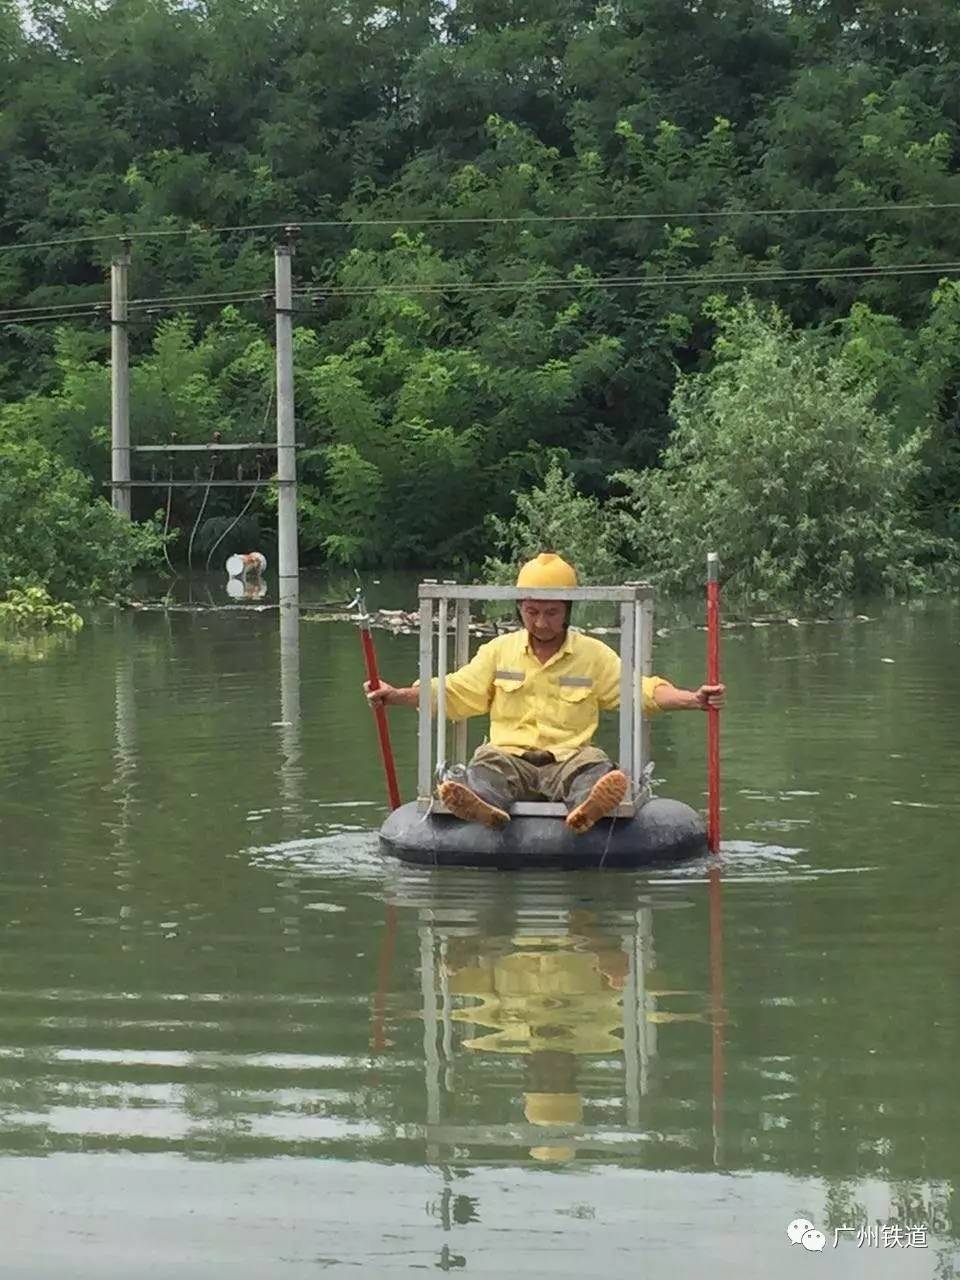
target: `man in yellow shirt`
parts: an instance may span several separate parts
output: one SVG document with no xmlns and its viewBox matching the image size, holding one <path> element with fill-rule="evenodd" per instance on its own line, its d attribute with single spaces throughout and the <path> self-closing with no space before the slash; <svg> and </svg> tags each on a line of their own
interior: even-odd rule
<svg viewBox="0 0 960 1280">
<path fill-rule="evenodd" d="M 476 750 L 461 781 L 452 773 L 439 786 L 440 799 L 455 816 L 496 828 L 509 822 L 509 805 L 521 799 L 561 800 L 569 807 L 566 824 L 573 832 L 582 833 L 615 810 L 626 796 L 630 781 L 591 740 L 597 730 L 600 711 L 619 707 L 620 656 L 602 641 L 569 629 L 569 602 L 530 597 L 518 603 L 523 627 L 482 645 L 470 662 L 445 678 L 447 717 L 455 720 L 490 713 L 490 741 Z M 704 685 L 694 691 L 677 688 L 660 676 L 643 680 L 644 714 L 667 709 L 704 709 L 723 705 L 724 685 Z M 517 587 L 576 587 L 575 569 L 554 553 L 542 553 L 521 568 Z M 419 687 L 396 688 L 383 682 L 377 690 L 364 689 L 371 704 L 418 706 Z"/>
</svg>

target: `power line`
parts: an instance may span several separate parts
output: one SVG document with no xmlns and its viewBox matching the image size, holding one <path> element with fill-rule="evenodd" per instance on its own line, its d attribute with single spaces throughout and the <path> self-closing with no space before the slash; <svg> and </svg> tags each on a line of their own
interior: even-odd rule
<svg viewBox="0 0 960 1280">
<path fill-rule="evenodd" d="M 266 301 L 272 304 L 272 293 L 265 297 L 264 292 L 259 292 L 254 295 L 243 297 L 232 295 L 210 295 L 193 298 L 189 296 L 176 301 L 164 302 L 157 300 L 147 305 L 138 307 L 134 301 L 129 304 L 130 312 L 139 311 L 147 317 L 162 311 L 190 310 L 213 306 L 235 305 L 240 306 Z M 309 292 L 316 293 L 317 289 Z"/>
<path fill-rule="evenodd" d="M 387 292 L 430 294 L 458 293 L 465 294 L 533 293 L 575 289 L 650 289 L 679 285 L 788 283 L 815 280 L 869 279 L 960 272 L 960 261 L 912 263 L 857 267 L 818 266 L 765 271 L 681 272 L 639 276 L 589 277 L 573 279 L 538 279 L 478 281 L 408 282 L 350 286 L 316 284 L 294 289 L 295 297 L 321 300 L 330 297 L 371 297 Z M 188 309 L 272 300 L 272 290 L 250 292 L 189 294 L 130 300 L 128 309 L 148 311 Z M 89 318 L 105 318 L 106 303 L 92 304 L 66 304 L 59 310 L 52 306 L 20 309 L 0 313 L 0 322 L 14 324 Z"/>
<path fill-rule="evenodd" d="M 258 290 L 200 294 L 172 295 L 164 297 L 131 300 L 128 305 L 130 309 L 149 309 L 154 306 L 176 306 L 182 303 L 199 304 L 206 302 L 218 304 L 231 302 L 258 301 L 272 298 L 272 290 Z M 34 318 L 44 318 L 45 313 L 52 313 L 58 316 L 81 315 L 89 314 L 109 318 L 110 304 L 105 302 L 66 303 L 25 306 L 0 311 L 0 320 L 11 321 Z"/>
<path fill-rule="evenodd" d="M 367 286 L 316 286 L 295 290 L 297 294 L 332 296 L 374 296 L 385 291 L 421 293 L 492 293 L 518 291 L 536 292 L 569 289 L 610 288 L 652 288 L 678 284 L 787 282 L 822 279 L 868 278 L 903 275 L 919 275 L 960 270 L 960 262 L 903 264 L 850 268 L 817 267 L 764 271 L 723 272 L 710 274 L 692 272 L 646 276 L 601 277 L 572 279 L 473 282 L 389 283 Z"/>
<path fill-rule="evenodd" d="M 0 324 L 12 327 L 19 327 L 32 324 L 57 323 L 69 321 L 78 321 L 90 319 L 104 319 L 104 315 L 91 312 L 70 312 L 62 314 L 48 314 L 8 318 L 0 314 Z"/>
<path fill-rule="evenodd" d="M 293 224 L 288 221 L 280 223 L 252 224 L 233 226 L 206 227 L 199 225 L 183 228 L 157 228 L 140 231 L 122 231 L 55 238 L 49 240 L 18 243 L 0 246 L 0 253 L 23 251 L 34 249 L 129 240 L 154 239 L 206 234 L 225 234 L 235 232 L 249 232 L 275 230 L 292 225 L 309 225 L 304 223 Z"/>
<path fill-rule="evenodd" d="M 40 304 L 33 306 L 19 306 L 0 312 L 0 319 L 7 319 L 28 318 L 46 313 L 64 314 L 72 312 L 81 313 L 109 312 L 109 304 L 103 303 L 85 302 L 81 303 L 58 303 Z"/>
<path fill-rule="evenodd" d="M 155 304 L 160 305 L 202 301 L 256 300 L 272 297 L 272 290 L 245 290 L 229 292 L 214 292 L 203 294 L 169 295 L 153 298 L 131 300 L 128 306 L 147 307 Z M 31 306 L 24 305 L 0 311 L 0 318 L 9 319 L 24 316 L 36 315 L 42 312 L 97 311 L 109 313 L 110 304 L 104 301 L 98 302 L 89 302 L 39 304 Z"/>
<path fill-rule="evenodd" d="M 162 305 L 184 301 L 224 300 L 253 301 L 273 298 L 273 290 L 269 288 L 256 290 L 252 289 L 226 292 L 213 292 L 205 294 L 164 295 L 151 298 L 131 299 L 128 305 L 132 307 L 147 307 L 153 305 Z"/>
<path fill-rule="evenodd" d="M 702 220 L 759 217 L 790 217 L 960 210 L 960 202 L 911 202 L 895 204 L 773 208 L 742 208 L 704 211 L 698 210 L 660 212 L 590 213 L 547 215 L 536 214 L 453 217 L 408 217 L 333 219 L 298 219 L 294 217 L 275 222 L 208 227 L 199 225 L 183 228 L 158 228 L 63 237 L 0 246 L 0 253 L 21 252 L 38 249 L 118 241 L 285 230 L 291 227 L 303 229 L 336 229 L 417 226 L 477 226 L 664 221 Z"/>
</svg>

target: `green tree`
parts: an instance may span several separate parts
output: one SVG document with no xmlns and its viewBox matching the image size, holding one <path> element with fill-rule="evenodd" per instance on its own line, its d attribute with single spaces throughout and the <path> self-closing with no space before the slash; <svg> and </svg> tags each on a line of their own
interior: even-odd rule
<svg viewBox="0 0 960 1280">
<path fill-rule="evenodd" d="M 478 564 L 486 547 L 485 520 L 491 510 L 506 510 L 510 490 L 537 473 L 540 449 L 565 445 L 574 433 L 580 407 L 601 386 L 619 359 L 619 345 L 606 335 L 580 330 L 570 310 L 528 295 L 498 305 L 486 299 L 458 304 L 457 270 L 423 238 L 397 232 L 388 250 L 353 251 L 342 264 L 338 284 L 343 290 L 367 291 L 372 283 L 388 287 L 353 299 L 326 332 L 343 350 L 325 355 L 304 335 L 298 351 L 304 386 L 304 432 L 310 447 L 304 456 L 305 542 L 344 562 L 422 563 L 427 558 Z"/>
<path fill-rule="evenodd" d="M 892 418 L 898 439 L 904 439 L 919 428 L 924 434 L 923 460 L 925 465 L 916 487 L 916 502 L 922 521 L 935 532 L 957 540 L 960 530 L 960 283 L 944 279 L 932 295 L 929 314 L 914 332 L 894 316 L 878 314 L 864 304 L 856 304 L 842 327 L 842 356 L 857 377 L 868 379 L 877 389 L 877 407 Z"/>
<path fill-rule="evenodd" d="M 625 536 L 639 563 L 649 565 L 668 586 L 693 590 L 702 580 L 705 551 L 719 549 L 731 587 L 758 604 L 779 605 L 789 601 L 828 605 L 851 592 L 884 589 L 908 590 L 929 585 L 932 559 L 944 548 L 922 529 L 911 503 L 912 489 L 919 477 L 925 434 L 919 427 L 897 443 L 892 422 L 874 408 L 874 385 L 852 373 L 847 361 L 809 335 L 795 332 L 780 312 L 762 310 L 749 300 L 733 308 L 718 300 L 713 309 L 718 328 L 716 359 L 710 371 L 680 378 L 671 406 L 676 423 L 660 470 L 620 475 L 628 493 L 619 503 Z"/>
<path fill-rule="evenodd" d="M 528 492 L 515 493 L 516 509 L 509 518 L 490 517 L 490 528 L 496 554 L 486 559 L 483 572 L 490 581 L 513 584 L 518 566 L 545 550 L 555 551 L 576 566 L 580 583 L 615 583 L 622 578 L 627 567 L 614 546 L 615 525 L 596 498 L 578 492 L 572 477 L 564 470 L 565 458 L 562 454 L 553 454 L 541 481 Z"/>
<path fill-rule="evenodd" d="M 115 597 L 128 586 L 132 571 L 139 565 L 156 563 L 160 537 L 154 523 L 134 524 L 117 514 L 103 498 L 93 498 L 89 481 L 34 441 L 16 442 L 0 432 L 0 527 L 5 531 L 0 549 L 0 598 L 17 589 L 41 587 L 56 601 L 83 602 Z"/>
</svg>

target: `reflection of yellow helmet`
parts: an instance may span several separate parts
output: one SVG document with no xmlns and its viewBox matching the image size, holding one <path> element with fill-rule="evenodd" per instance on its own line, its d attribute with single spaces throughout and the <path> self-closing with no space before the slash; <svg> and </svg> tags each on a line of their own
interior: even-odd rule
<svg viewBox="0 0 960 1280">
<path fill-rule="evenodd" d="M 554 1146 L 542 1145 L 529 1148 L 531 1157 L 542 1163 L 566 1164 L 574 1160 L 576 1155 L 575 1147 L 567 1145 L 558 1145 Z"/>
<path fill-rule="evenodd" d="M 529 1123 L 541 1126 L 579 1124 L 583 1116 L 583 1101 L 580 1093 L 525 1092 L 524 1097 L 524 1114 Z"/>
<path fill-rule="evenodd" d="M 583 1116 L 582 1096 L 578 1093 L 541 1093 L 525 1092 L 524 1097 L 524 1115 L 531 1124 L 542 1126 L 580 1124 Z M 573 1145 L 562 1143 L 532 1146 L 529 1154 L 538 1162 L 560 1164 L 568 1163 L 575 1159 L 576 1149 Z"/>
<path fill-rule="evenodd" d="M 523 565 L 519 572 L 516 583 L 517 587 L 544 588 L 550 587 L 563 588 L 577 587 L 577 575 L 575 569 L 558 555 L 552 552 L 543 552 Z"/>
</svg>

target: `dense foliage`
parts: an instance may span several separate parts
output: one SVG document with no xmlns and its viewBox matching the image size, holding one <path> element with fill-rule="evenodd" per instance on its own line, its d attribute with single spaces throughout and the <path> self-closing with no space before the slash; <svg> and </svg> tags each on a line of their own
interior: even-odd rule
<svg viewBox="0 0 960 1280">
<path fill-rule="evenodd" d="M 54 600 L 44 588 L 39 586 L 13 587 L 0 600 L 0 632 L 5 628 L 18 630 L 22 628 L 43 629 L 73 633 L 83 629 L 83 619 L 70 602 Z"/>
<path fill-rule="evenodd" d="M 92 494 L 90 481 L 36 441 L 9 440 L 0 432 L 0 597 L 11 605 L 8 615 L 26 616 L 19 607 L 25 599 L 41 600 L 36 593 L 24 595 L 26 589 L 39 588 L 55 600 L 82 602 L 116 597 L 128 583 L 133 568 L 156 557 L 161 538 L 153 520 L 134 525 L 116 513 L 105 499 Z"/>
<path fill-rule="evenodd" d="M 516 510 L 509 519 L 490 516 L 490 532 L 498 554 L 488 557 L 484 565 L 485 577 L 494 582 L 511 583 L 516 576 L 516 568 L 546 548 L 555 550 L 578 568 L 578 576 L 582 583 L 607 583 L 619 581 L 628 568 L 618 549 L 624 539 L 615 519 L 598 499 L 578 492 L 564 465 L 566 459 L 559 454 L 551 458 L 542 481 L 528 491 L 515 494 Z"/>
<path fill-rule="evenodd" d="M 919 582 L 933 536 L 958 540 L 960 300 L 945 264 L 960 262 L 960 217 L 934 205 L 960 205 L 960 12 L 953 0 L 613 0 L 414 0 L 394 8 L 361 0 L 204 0 L 0 0 L 0 310 L 101 300 L 113 241 L 75 238 L 113 232 L 191 232 L 134 239 L 132 277 L 135 298 L 211 294 L 212 299 L 135 313 L 133 399 L 134 441 L 252 439 L 270 426 L 271 320 L 261 301 L 242 301 L 223 314 L 222 295 L 270 289 L 273 232 L 211 230 L 286 221 L 352 224 L 302 227 L 295 260 L 296 278 L 316 292 L 297 301 L 297 385 L 305 554 L 340 562 L 480 564 L 486 554 L 513 555 L 514 495 L 539 484 L 559 450 L 582 497 L 632 499 L 632 555 L 653 555 L 644 527 L 659 500 L 677 501 L 670 536 L 688 540 L 667 574 L 695 554 L 696 521 L 682 507 L 709 480 L 679 474 L 690 462 L 730 479 L 741 458 L 719 458 L 708 424 L 722 422 L 729 450 L 743 446 L 734 389 L 720 406 L 723 379 L 764 375 L 760 365 L 731 361 L 711 298 L 720 291 L 779 307 L 779 339 L 762 309 L 768 366 L 782 381 L 807 372 L 805 412 L 778 426 L 774 398 L 754 406 L 770 429 L 810 433 L 802 449 L 814 453 L 827 407 L 871 456 L 900 459 L 893 509 L 867 532 L 878 544 L 862 554 L 831 535 L 820 549 L 839 561 L 824 577 L 816 552 L 745 582 L 806 593 Z M 26 449 L 36 442 L 101 485 L 108 469 L 108 328 L 102 321 L 36 322 L 25 316 L 0 325 L 0 432 Z M 782 521 L 827 523 L 807 502 L 825 491 L 778 472 L 792 499 L 769 507 Z M 170 517 L 182 556 L 205 493 L 203 472 L 194 489 L 175 490 Z M 244 499 L 213 491 L 195 545 L 211 546 Z M 264 489 L 251 508 L 268 537 L 272 500 Z M 142 517 L 166 500 L 163 487 L 138 493 Z M 735 511 L 715 536 L 734 537 Z"/>
<path fill-rule="evenodd" d="M 931 585 L 948 548 L 922 529 L 913 502 L 926 435 L 917 428 L 897 444 L 891 422 L 874 408 L 875 387 L 847 365 L 841 353 L 822 352 L 813 334 L 793 334 L 779 313 L 763 317 L 752 303 L 736 309 L 718 308 L 717 360 L 708 372 L 682 377 L 671 405 L 677 426 L 665 450 L 661 468 L 621 474 L 629 495 L 620 502 L 633 561 L 648 565 L 666 584 L 693 590 L 703 581 L 705 553 L 723 547 L 724 576 L 739 593 L 763 604 L 787 600 L 833 601 L 856 590 L 909 590 Z"/>
</svg>

